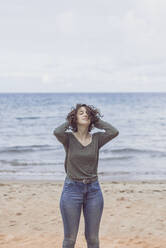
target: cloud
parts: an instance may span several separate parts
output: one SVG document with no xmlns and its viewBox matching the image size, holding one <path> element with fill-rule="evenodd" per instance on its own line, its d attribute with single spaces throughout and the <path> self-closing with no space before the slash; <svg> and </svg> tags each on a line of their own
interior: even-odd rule
<svg viewBox="0 0 166 248">
<path fill-rule="evenodd" d="M 67 34 L 73 34 L 76 29 L 76 21 L 75 16 L 73 12 L 74 11 L 69 10 L 64 12 L 63 12 L 57 15 L 56 16 L 55 20 L 56 30 L 62 33 Z"/>
<path fill-rule="evenodd" d="M 17 88 L 23 89 L 23 85 L 30 81 L 34 81 L 31 85 L 32 91 L 38 87 L 43 89 L 54 90 L 61 89 L 62 91 L 71 88 L 76 89 L 78 83 L 84 89 L 84 83 L 87 82 L 86 89 L 93 89 L 97 84 L 97 90 L 102 89 L 101 84 L 111 90 L 116 88 L 118 90 L 140 89 L 139 84 L 144 90 L 155 89 L 165 89 L 163 83 L 166 78 L 165 69 L 166 61 L 165 57 L 166 53 L 165 47 L 166 39 L 165 23 L 166 19 L 165 12 L 166 2 L 159 0 L 139 0 L 141 1 L 121 0 L 114 1 L 106 0 L 102 1 L 96 0 L 80 2 L 72 0 L 64 4 L 64 1 L 51 0 L 39 2 L 38 0 L 34 2 L 30 1 L 21 2 L 17 0 L 16 4 L 2 4 L 3 13 L 0 17 L 1 37 L 0 77 L 9 85 L 14 84 L 18 81 Z M 0 91 L 5 88 L 0 85 Z M 59 88 L 56 87 L 59 82 Z M 116 86 L 112 86 L 113 82 Z"/>
</svg>

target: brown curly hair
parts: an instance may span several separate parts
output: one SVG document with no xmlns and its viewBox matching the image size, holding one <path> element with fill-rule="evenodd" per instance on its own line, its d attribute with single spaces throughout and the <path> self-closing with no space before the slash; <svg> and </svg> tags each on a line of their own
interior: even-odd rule
<svg viewBox="0 0 166 248">
<path fill-rule="evenodd" d="M 76 106 L 71 108 L 71 112 L 69 112 L 66 118 L 69 122 L 69 126 L 71 127 L 70 129 L 75 132 L 77 131 L 77 122 L 76 124 L 77 116 L 77 112 L 80 107 L 85 107 L 87 111 L 88 117 L 90 118 L 91 122 L 88 128 L 88 132 L 90 132 L 94 127 L 94 123 L 97 122 L 100 117 L 103 117 L 103 115 L 101 115 L 100 110 L 96 108 L 92 105 L 83 104 L 79 103 L 77 103 Z"/>
</svg>

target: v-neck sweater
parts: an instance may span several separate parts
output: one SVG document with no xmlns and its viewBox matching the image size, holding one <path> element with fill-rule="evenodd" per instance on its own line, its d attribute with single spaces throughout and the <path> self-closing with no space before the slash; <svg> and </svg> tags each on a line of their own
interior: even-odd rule
<svg viewBox="0 0 166 248">
<path fill-rule="evenodd" d="M 118 135 L 119 131 L 113 126 L 109 122 L 104 121 L 100 119 L 94 123 L 94 126 L 99 129 L 104 129 L 106 132 L 96 132 L 92 134 L 92 139 L 89 144 L 85 146 L 76 138 L 72 132 L 66 132 L 67 129 L 69 129 L 69 122 L 67 121 L 62 124 L 53 130 L 53 134 L 55 135 L 59 142 L 63 144 L 66 153 L 64 165 L 66 174 L 68 175 L 68 177 L 74 180 L 94 178 L 98 179 L 98 165 L 99 153 L 99 149 Z"/>
</svg>

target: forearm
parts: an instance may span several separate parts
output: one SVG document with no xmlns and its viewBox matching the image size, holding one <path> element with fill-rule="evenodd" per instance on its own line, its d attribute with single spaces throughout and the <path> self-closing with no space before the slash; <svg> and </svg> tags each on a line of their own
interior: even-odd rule
<svg viewBox="0 0 166 248">
<path fill-rule="evenodd" d="M 55 136 L 59 136 L 60 134 L 60 136 L 64 134 L 65 132 L 69 127 L 69 122 L 67 121 L 61 124 L 61 125 L 54 129 L 53 133 Z"/>
<path fill-rule="evenodd" d="M 65 146 L 68 144 L 68 134 L 69 133 L 65 132 L 69 127 L 69 122 L 67 121 L 65 122 L 56 128 L 54 129 L 53 133 L 60 142 Z"/>
<path fill-rule="evenodd" d="M 105 130 L 105 134 L 106 133 L 112 137 L 114 137 L 118 135 L 119 133 L 118 129 L 113 126 L 109 123 L 105 121 L 104 121 L 99 118 L 99 119 L 98 121 L 94 123 L 94 126 L 99 129 L 103 129 Z"/>
</svg>

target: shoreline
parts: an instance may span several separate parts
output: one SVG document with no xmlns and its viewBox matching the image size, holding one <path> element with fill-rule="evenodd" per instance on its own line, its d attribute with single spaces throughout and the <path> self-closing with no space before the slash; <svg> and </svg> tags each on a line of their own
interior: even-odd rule
<svg viewBox="0 0 166 248">
<path fill-rule="evenodd" d="M 151 184 L 166 184 L 166 179 L 162 179 L 156 180 L 157 179 L 143 180 L 103 180 L 99 179 L 99 182 L 102 184 L 119 184 L 123 183 L 130 184 L 142 184 L 146 183 Z M 32 179 L 21 180 L 23 179 L 17 180 L 13 179 L 11 180 L 1 179 L 0 181 L 0 185 L 3 184 L 9 184 L 16 183 L 20 184 L 25 183 L 25 184 L 36 183 L 34 184 L 43 183 L 56 183 L 54 184 L 59 183 L 63 184 L 64 180 L 44 180 L 38 179 L 40 180 Z"/>
</svg>

